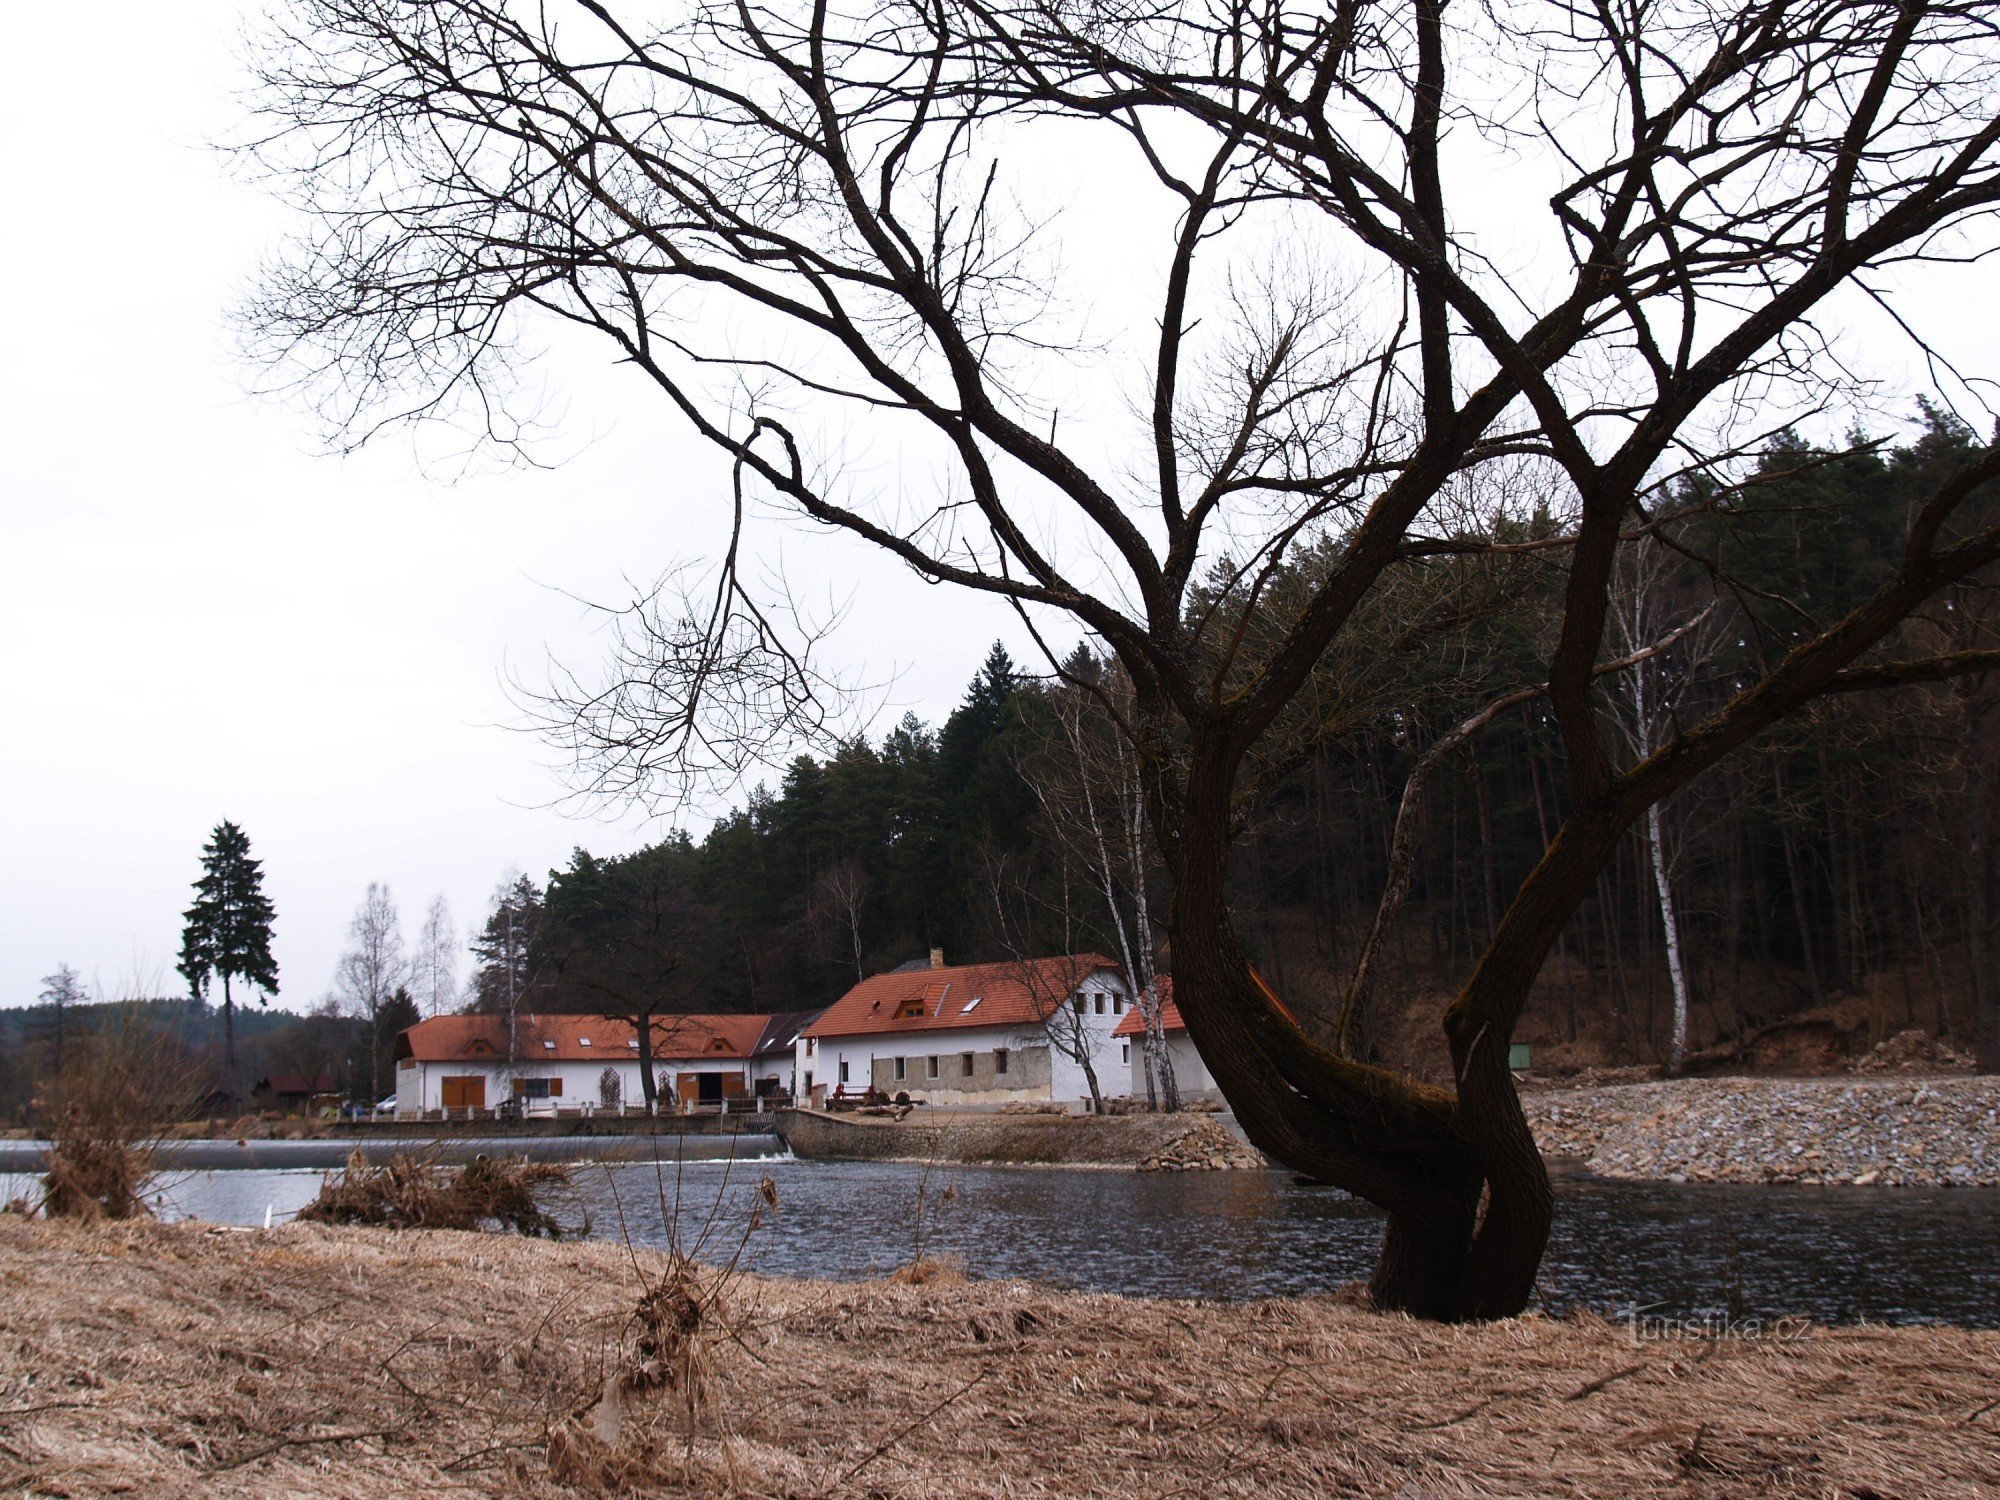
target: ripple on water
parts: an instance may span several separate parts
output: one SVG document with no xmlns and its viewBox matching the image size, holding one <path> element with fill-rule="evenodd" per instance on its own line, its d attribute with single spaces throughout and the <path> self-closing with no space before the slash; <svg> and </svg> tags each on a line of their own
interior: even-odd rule
<svg viewBox="0 0 2000 1500">
<path fill-rule="evenodd" d="M 712 1260 L 734 1253 L 760 1176 L 777 1179 L 780 1203 L 747 1245 L 745 1262 L 771 1274 L 845 1278 L 882 1273 L 923 1252 L 957 1256 L 972 1273 L 1138 1295 L 1232 1298 L 1325 1293 L 1367 1275 L 1381 1227 L 1377 1212 L 1337 1191 L 1300 1185 L 1288 1172 L 1143 1173 L 788 1161 L 658 1168 L 639 1164 L 578 1168 L 575 1185 L 596 1236 L 664 1244 L 668 1225 Z M 1548 1310 L 1644 1308 L 1661 1317 L 1805 1315 L 1819 1321 L 1939 1322 L 2000 1327 L 2000 1189 L 1858 1189 L 1642 1183 L 1578 1177 L 1560 1179 L 1558 1216 L 1537 1296 Z M 157 1187 L 163 1213 L 249 1225 L 288 1218 L 317 1191 L 317 1171 L 228 1171 L 169 1175 Z M 0 1200 L 26 1189 L 26 1180 L 0 1178 Z"/>
</svg>

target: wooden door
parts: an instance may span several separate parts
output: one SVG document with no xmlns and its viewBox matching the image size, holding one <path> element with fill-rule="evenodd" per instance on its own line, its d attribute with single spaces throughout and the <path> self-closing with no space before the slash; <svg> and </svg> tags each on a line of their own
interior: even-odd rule
<svg viewBox="0 0 2000 1500">
<path fill-rule="evenodd" d="M 485 1105 L 485 1077 L 481 1075 L 468 1076 L 446 1076 L 441 1079 L 442 1103 L 446 1109 L 464 1108 L 483 1109 Z"/>
</svg>

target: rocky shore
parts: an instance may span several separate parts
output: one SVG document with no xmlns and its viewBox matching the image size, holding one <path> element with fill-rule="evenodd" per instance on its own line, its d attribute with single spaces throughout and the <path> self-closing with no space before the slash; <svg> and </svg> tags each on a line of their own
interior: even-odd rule
<svg viewBox="0 0 2000 1500">
<path fill-rule="evenodd" d="M 1155 1152 L 1142 1159 L 1138 1165 L 1141 1171 L 1170 1171 L 1256 1169 L 1269 1165 L 1261 1154 L 1225 1127 L 1211 1119 L 1197 1118 L 1185 1131 L 1167 1141 Z"/>
<path fill-rule="evenodd" d="M 1812 1184 L 1970 1186 L 2000 1186 L 2000 1078 L 1951 1076 L 1812 1079 L 1691 1079 L 1528 1094 L 1523 1098 L 1532 1129 L 1546 1154 L 1576 1159 L 1597 1175 L 1655 1180 Z"/>
</svg>

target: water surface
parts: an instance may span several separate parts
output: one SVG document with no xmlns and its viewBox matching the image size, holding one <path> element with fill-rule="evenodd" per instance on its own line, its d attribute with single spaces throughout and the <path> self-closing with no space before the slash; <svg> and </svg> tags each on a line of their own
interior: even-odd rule
<svg viewBox="0 0 2000 1500">
<path fill-rule="evenodd" d="M 1159 1173 L 1041 1168 L 955 1167 L 784 1161 L 577 1167 L 571 1213 L 588 1213 L 592 1236 L 660 1246 L 672 1235 L 713 1261 L 735 1254 L 766 1174 L 779 1199 L 742 1246 L 743 1263 L 770 1273 L 843 1279 L 876 1275 L 908 1262 L 918 1250 L 958 1257 L 970 1272 L 1097 1291 L 1229 1299 L 1329 1292 L 1368 1275 L 1381 1229 L 1375 1210 L 1335 1190 L 1300 1185 L 1288 1172 Z M 2000 1189 L 1873 1189 L 1634 1183 L 1575 1176 L 1558 1180 L 1559 1212 L 1537 1295 L 1541 1307 L 1678 1317 L 1803 1315 L 1824 1322 L 1946 1323 L 2000 1328 Z M 244 1170 L 163 1175 L 154 1192 L 161 1213 L 245 1225 L 284 1221 L 317 1192 L 319 1172 Z M 0 1181 L 0 1198 L 24 1190 L 19 1178 Z"/>
</svg>

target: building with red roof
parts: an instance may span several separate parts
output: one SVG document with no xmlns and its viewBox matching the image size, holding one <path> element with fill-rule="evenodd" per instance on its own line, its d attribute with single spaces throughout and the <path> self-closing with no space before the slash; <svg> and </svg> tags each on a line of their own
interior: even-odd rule
<svg viewBox="0 0 2000 1500">
<path fill-rule="evenodd" d="M 600 1015 L 523 1015 L 440 1015 L 403 1031 L 396 1042 L 397 1114 L 490 1109 L 507 1099 L 531 1108 L 617 1108 L 642 1104 L 638 1033 L 632 1021 Z M 796 1036 L 817 1012 L 780 1014 L 661 1014 L 651 1018 L 650 1049 L 660 1102 L 713 1104 L 790 1091 Z"/>
<path fill-rule="evenodd" d="M 1220 1097 L 1219 1089 L 1194 1045 L 1173 997 L 1173 979 L 1163 974 L 1155 979 L 1161 1005 L 1161 1020 L 1165 1045 L 1181 1098 Z M 1130 1068 L 1130 1091 L 1134 1098 L 1146 1098 L 1144 1049 L 1140 1041 L 1146 1031 L 1143 1011 L 1135 1000 L 1113 1033 L 1125 1046 L 1124 1056 Z"/>
<path fill-rule="evenodd" d="M 800 1032 L 795 1069 L 800 1089 L 818 1101 L 875 1092 L 944 1104 L 1056 1101 L 1073 1104 L 1089 1099 L 1086 1064 L 1095 1072 L 1102 1096 L 1126 1095 L 1130 1046 L 1113 1035 L 1131 1003 L 1131 992 L 1119 967 L 1103 954 L 1091 953 L 948 967 L 937 949 L 928 964 L 917 962 L 861 981 Z"/>
</svg>

